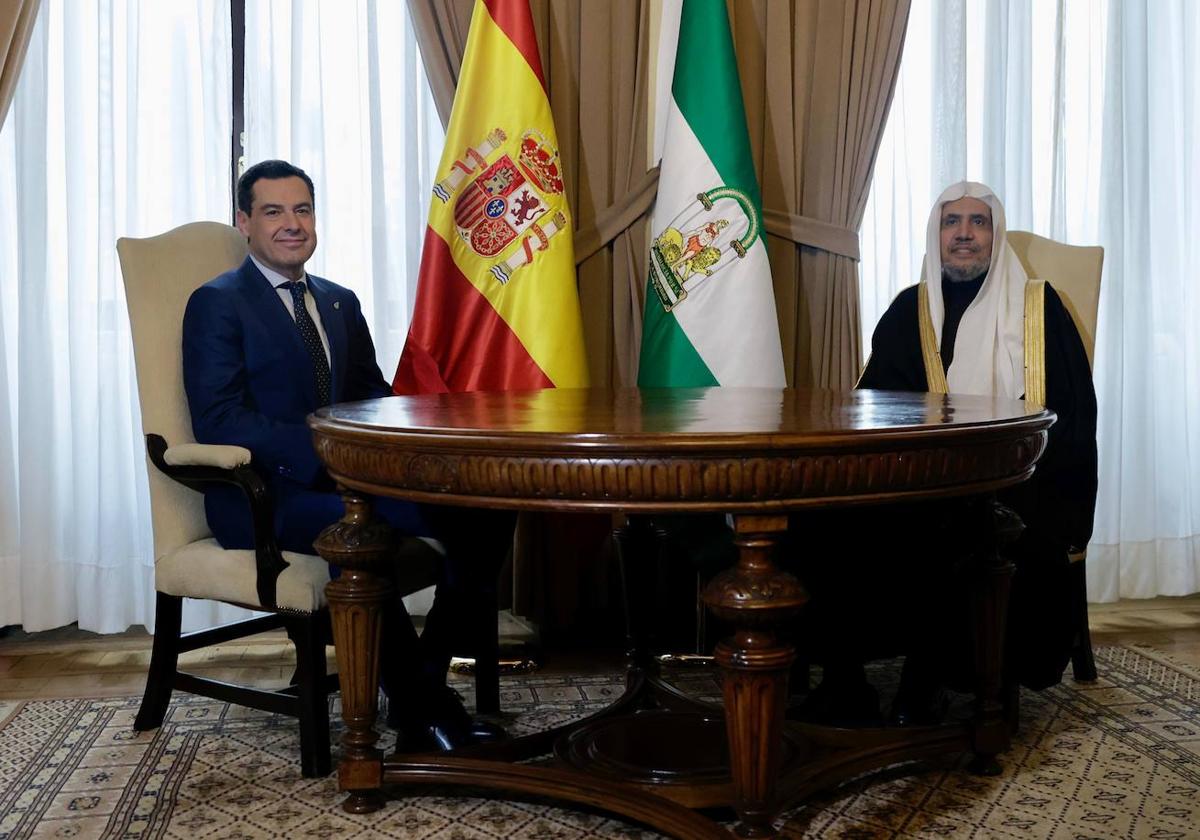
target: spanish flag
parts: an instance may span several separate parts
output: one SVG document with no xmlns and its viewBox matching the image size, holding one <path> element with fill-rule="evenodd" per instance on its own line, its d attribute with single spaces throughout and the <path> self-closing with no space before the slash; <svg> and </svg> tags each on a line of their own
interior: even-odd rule
<svg viewBox="0 0 1200 840">
<path fill-rule="evenodd" d="M 477 0 L 433 196 L 420 268 L 414 316 L 392 385 L 397 394 L 587 386 L 587 372 L 573 252 L 571 217 L 565 194 L 557 141 L 528 0 Z"/>
</svg>

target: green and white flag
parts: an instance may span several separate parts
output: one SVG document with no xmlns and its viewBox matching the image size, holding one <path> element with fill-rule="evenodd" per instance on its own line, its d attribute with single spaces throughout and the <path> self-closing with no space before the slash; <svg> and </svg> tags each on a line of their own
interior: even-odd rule
<svg viewBox="0 0 1200 840">
<path fill-rule="evenodd" d="M 761 217 L 761 196 L 751 157 L 744 109 L 725 0 L 684 0 L 680 14 L 672 86 L 665 105 L 665 127 L 659 188 L 651 223 L 652 236 L 638 380 L 641 387 L 703 386 L 707 385 L 783 387 L 785 379 L 774 297 Z M 664 38 L 675 37 L 669 22 L 664 22 Z"/>
</svg>

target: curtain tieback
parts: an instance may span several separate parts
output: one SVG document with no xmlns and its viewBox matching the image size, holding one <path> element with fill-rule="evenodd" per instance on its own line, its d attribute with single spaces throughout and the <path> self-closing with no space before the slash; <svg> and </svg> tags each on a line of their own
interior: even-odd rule
<svg viewBox="0 0 1200 840">
<path fill-rule="evenodd" d="M 764 226 L 768 233 L 788 239 L 798 245 L 819 249 L 857 261 L 860 260 L 859 237 L 857 231 L 810 217 L 790 214 L 783 211 L 767 209 L 763 213 Z"/>
<path fill-rule="evenodd" d="M 648 171 L 618 200 L 598 213 L 592 224 L 577 231 L 574 237 L 575 262 L 579 265 L 603 248 L 651 209 L 657 194 L 659 166 Z M 860 257 L 859 240 L 857 231 L 809 217 L 768 209 L 763 212 L 764 226 L 768 233 L 785 238 L 799 245 L 815 248 L 858 261 Z"/>
<path fill-rule="evenodd" d="M 656 197 L 660 169 L 656 166 L 648 171 L 615 202 L 598 213 L 591 225 L 577 231 L 574 237 L 574 249 L 576 265 L 580 264 L 604 247 L 650 210 Z"/>
</svg>

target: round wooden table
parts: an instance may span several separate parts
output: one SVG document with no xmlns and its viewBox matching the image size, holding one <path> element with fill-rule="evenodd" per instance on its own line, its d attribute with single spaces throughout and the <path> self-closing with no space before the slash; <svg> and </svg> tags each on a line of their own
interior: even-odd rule
<svg viewBox="0 0 1200 840">
<path fill-rule="evenodd" d="M 917 731 L 808 735 L 807 765 L 784 785 L 790 797 L 870 768 L 956 746 L 967 746 L 985 764 L 1009 745 L 1000 674 L 1003 622 L 1011 566 L 996 552 L 991 493 L 1029 478 L 1043 450 L 1054 413 L 1007 399 L 872 391 L 837 392 L 799 389 L 698 388 L 639 390 L 568 389 L 398 397 L 326 407 L 309 418 L 317 452 L 343 490 L 347 515 L 318 539 L 317 551 L 344 570 L 327 588 L 340 673 L 345 731 L 339 777 L 349 811 L 377 809 L 384 782 L 461 782 L 484 787 L 554 796 L 628 816 L 677 837 L 726 837 L 724 830 L 674 801 L 637 787 L 572 769 L 530 767 L 456 756 L 385 759 L 375 745 L 381 614 L 388 586 L 376 572 L 388 562 L 393 542 L 386 526 L 372 519 L 367 493 L 441 504 L 542 511 L 608 511 L 632 514 L 715 512 L 732 514 L 739 561 L 712 581 L 703 596 L 710 610 L 736 629 L 714 652 L 723 672 L 724 710 L 739 836 L 769 837 L 778 808 L 787 676 L 795 652 L 775 632 L 802 609 L 807 596 L 797 580 L 774 566 L 771 549 L 787 527 L 787 513 L 798 509 L 960 496 L 973 498 L 964 515 L 977 516 L 982 550 L 971 551 L 983 568 L 975 600 L 977 699 L 974 721 L 953 731 L 928 726 Z"/>
</svg>

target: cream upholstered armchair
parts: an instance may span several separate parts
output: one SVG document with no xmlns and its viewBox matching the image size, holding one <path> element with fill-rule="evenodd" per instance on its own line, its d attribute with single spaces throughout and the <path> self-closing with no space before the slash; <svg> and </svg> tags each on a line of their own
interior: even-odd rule
<svg viewBox="0 0 1200 840">
<path fill-rule="evenodd" d="M 251 465 L 251 452 L 241 447 L 202 445 L 194 442 L 182 376 L 181 328 L 184 310 L 191 292 L 206 281 L 240 264 L 248 251 L 244 237 L 233 226 L 200 221 L 148 239 L 120 239 L 117 244 L 130 316 L 143 429 L 146 434 L 155 556 L 156 630 L 146 689 L 134 727 L 141 732 L 161 725 L 173 689 L 300 718 L 301 767 L 304 776 L 326 775 L 331 767 L 327 694 L 336 688 L 336 677 L 326 676 L 326 644 L 329 637 L 325 585 L 329 580 L 328 566 L 319 556 L 280 551 L 275 541 L 271 503 L 266 486 Z M 285 628 L 296 648 L 297 666 L 294 684 L 278 691 L 244 688 L 178 671 L 180 653 L 281 627 Z M 255 550 L 223 550 L 211 535 L 205 517 L 201 488 L 213 481 L 241 486 L 254 514 Z M 271 614 L 207 630 L 180 635 L 183 598 L 216 600 Z M 421 540 L 402 540 L 405 593 L 435 583 L 441 558 Z"/>
<path fill-rule="evenodd" d="M 1083 341 L 1090 365 L 1094 371 L 1096 334 L 1100 288 L 1104 251 L 1100 246 L 1071 246 L 1024 231 L 1009 231 L 1008 241 L 1030 278 L 1048 281 L 1059 294 L 1072 317 Z M 1085 563 L 1086 552 L 1072 556 L 1071 570 L 1073 581 L 1072 603 L 1069 608 L 1075 613 L 1076 630 L 1072 656 L 1073 675 L 1076 680 L 1091 681 L 1097 677 L 1090 637 L 1088 620 Z"/>
</svg>

